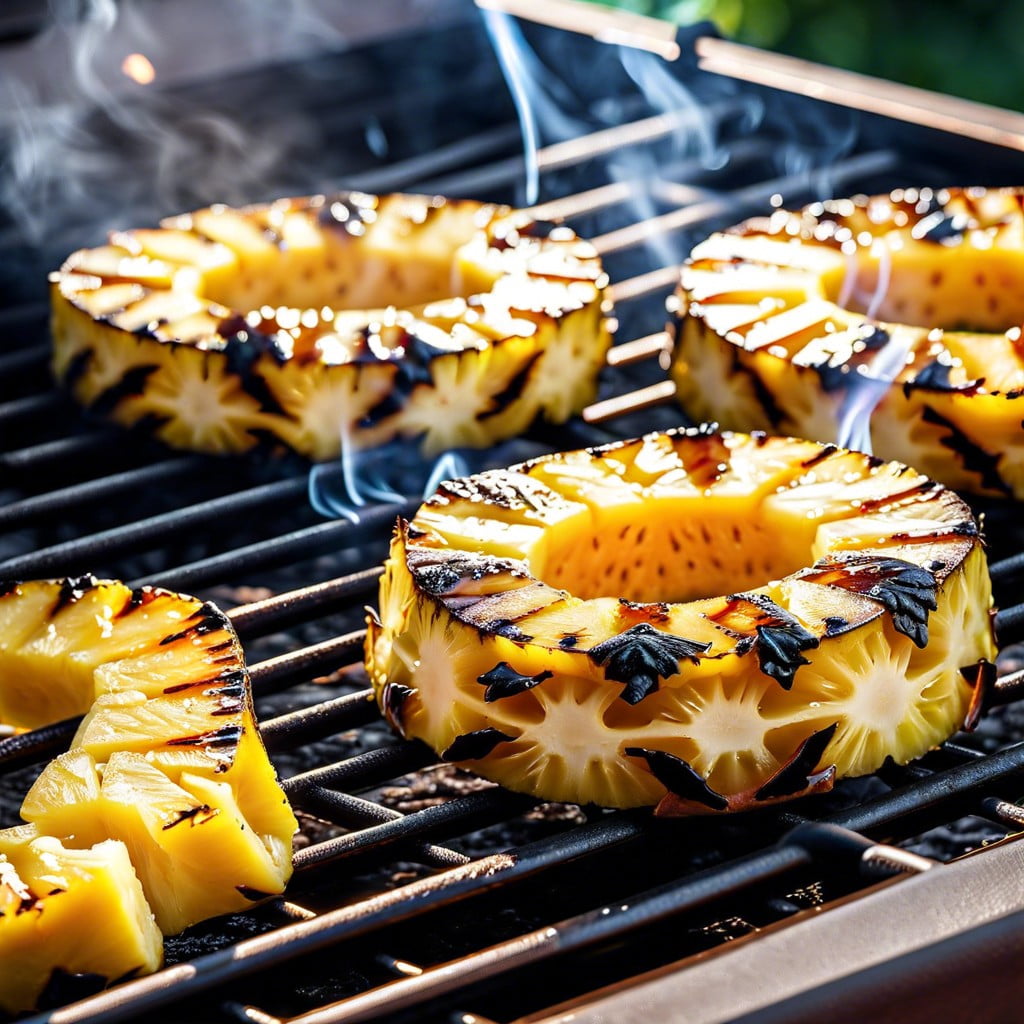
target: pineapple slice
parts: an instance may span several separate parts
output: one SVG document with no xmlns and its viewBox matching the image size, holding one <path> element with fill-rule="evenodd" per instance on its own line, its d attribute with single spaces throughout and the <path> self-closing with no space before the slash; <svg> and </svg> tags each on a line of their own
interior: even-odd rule
<svg viewBox="0 0 1024 1024">
<path fill-rule="evenodd" d="M 85 849 L 69 849 L 54 837 L 40 835 L 33 825 L 0 831 L 0 1010 L 14 1014 L 42 1003 L 52 1003 L 77 987 L 83 995 L 107 983 L 157 970 L 162 960 L 162 936 L 153 919 L 124 843 L 107 839 Z"/>
<path fill-rule="evenodd" d="M 941 742 L 963 724 L 994 673 L 990 582 L 976 523 L 960 498 L 910 468 L 816 442 L 694 429 L 557 455 L 443 484 L 410 522 L 398 525 L 380 589 L 380 613 L 370 617 L 365 659 L 382 712 L 397 730 L 499 783 L 543 798 L 624 807 L 655 804 L 666 814 L 738 810 L 830 787 L 835 778 L 874 772 L 887 756 L 902 764 Z"/>
<path fill-rule="evenodd" d="M 566 227 L 537 222 L 505 207 L 419 196 L 340 193 L 235 210 L 220 205 L 167 220 L 160 229 L 116 232 L 107 246 L 76 252 L 52 278 L 54 373 L 82 405 L 125 426 L 145 425 L 170 446 L 216 452 L 242 452 L 269 438 L 317 461 L 336 457 L 343 443 L 364 448 L 396 437 L 417 438 L 428 453 L 462 445 L 485 446 L 519 433 L 538 415 L 560 423 L 592 401 L 611 336 L 604 292 L 607 282 L 595 250 Z"/>
<path fill-rule="evenodd" d="M 680 401 L 691 417 L 738 429 L 765 429 L 833 442 L 841 419 L 870 425 L 871 448 L 884 458 L 912 464 L 948 486 L 977 493 L 1024 498 L 1024 436 L 1017 399 L 1024 391 L 1024 303 L 1024 219 L 1021 189 L 899 189 L 887 196 L 859 197 L 816 204 L 798 213 L 779 211 L 711 237 L 694 248 L 670 305 L 674 346 L 671 371 Z"/>
<path fill-rule="evenodd" d="M 72 856 L 116 846 L 134 866 L 141 905 L 151 907 L 162 932 L 173 933 L 207 917 L 248 907 L 253 900 L 283 891 L 291 872 L 291 839 L 297 825 L 258 735 L 241 647 L 226 617 L 211 604 L 149 587 L 134 590 L 119 582 L 84 578 L 11 584 L 0 601 L 0 720 L 26 728 L 86 712 L 70 750 L 47 765 L 23 801 L 22 814 L 37 834 L 58 843 Z M 31 954 L 40 967 L 26 983 L 41 989 L 51 970 L 62 966 L 63 946 L 56 942 L 48 960 L 42 944 Z M 98 959 L 96 972 L 111 980 L 124 973 Z M 98 904 L 114 900 L 112 886 L 87 898 Z M 78 918 L 78 942 L 89 921 Z M 111 915 L 124 914 L 124 907 L 110 907 Z"/>
</svg>

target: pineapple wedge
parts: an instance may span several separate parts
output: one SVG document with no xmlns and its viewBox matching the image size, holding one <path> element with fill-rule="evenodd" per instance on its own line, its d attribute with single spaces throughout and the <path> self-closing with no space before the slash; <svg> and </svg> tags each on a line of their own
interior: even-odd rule
<svg viewBox="0 0 1024 1024">
<path fill-rule="evenodd" d="M 957 496 L 908 467 L 809 441 L 694 429 L 542 458 L 519 466 L 444 483 L 409 523 L 399 523 L 380 589 L 380 613 L 370 617 L 365 660 L 382 711 L 396 729 L 494 781 L 543 798 L 621 807 L 656 804 L 664 815 L 740 810 L 830 787 L 835 778 L 870 773 L 889 757 L 902 764 L 944 740 L 963 724 L 994 675 L 990 585 L 983 548 L 971 512 Z"/>
<path fill-rule="evenodd" d="M 53 837 L 40 835 L 33 825 L 0 831 L 0 1010 L 12 1014 L 42 1004 L 52 1005 L 70 993 L 86 994 L 107 983 L 157 970 L 162 960 L 162 936 L 154 921 L 124 844 L 113 840 L 104 840 L 87 849 L 70 849 Z"/>
<path fill-rule="evenodd" d="M 681 404 L 695 420 L 713 420 L 731 429 L 765 429 L 834 442 L 840 420 L 866 424 L 869 411 L 871 448 L 884 458 L 905 462 L 958 490 L 1024 499 L 1024 442 L 1018 398 L 1024 394 L 1024 303 L 1024 222 L 1022 189 L 899 189 L 887 196 L 858 197 L 815 204 L 799 212 L 777 211 L 711 237 L 694 248 L 670 305 L 674 351 L 671 370 Z"/>
<path fill-rule="evenodd" d="M 82 405 L 125 426 L 143 426 L 172 447 L 238 453 L 267 440 L 319 461 L 337 457 L 342 444 L 364 447 L 397 437 L 418 439 L 427 453 L 458 446 L 486 446 L 521 432 L 539 415 L 560 423 L 593 399 L 610 338 L 604 291 L 608 282 L 594 248 L 563 226 L 538 222 L 505 207 L 422 196 L 339 193 L 237 209 L 217 206 L 167 220 L 160 229 L 116 232 L 107 246 L 75 252 L 51 279 L 54 374 Z"/>
<path fill-rule="evenodd" d="M 70 750 L 47 765 L 27 794 L 21 810 L 32 831 L 72 857 L 94 851 L 122 850 L 140 901 L 164 933 L 173 933 L 208 917 L 248 907 L 254 900 L 283 891 L 291 872 L 291 839 L 297 825 L 257 731 L 242 650 L 227 618 L 210 603 L 157 589 L 85 578 L 8 584 L 0 598 L 0 720 L 25 729 L 85 713 Z M 67 971 L 63 945 L 38 942 L 28 954 L 37 968 L 14 989 L 0 966 L 0 1000 L 28 1008 L 22 993 L 42 989 L 53 970 Z M 91 921 L 69 910 L 64 927 L 80 942 Z M 108 968 L 100 957 L 90 971 L 111 980 L 126 973 L 113 959 Z M 98 906 L 116 901 L 114 884 L 80 899 Z M 112 919 L 126 914 L 126 905 L 108 907 Z M 159 960 L 159 943 L 155 962 L 151 956 L 138 970 L 153 970 Z"/>
</svg>

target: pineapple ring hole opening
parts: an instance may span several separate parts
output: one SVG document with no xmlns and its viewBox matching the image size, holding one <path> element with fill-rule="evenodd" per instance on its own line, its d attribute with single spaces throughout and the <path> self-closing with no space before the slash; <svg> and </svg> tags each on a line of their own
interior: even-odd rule
<svg viewBox="0 0 1024 1024">
<path fill-rule="evenodd" d="M 393 308 L 416 311 L 421 306 L 447 299 L 464 299 L 494 286 L 494 279 L 487 280 L 478 267 L 460 258 L 460 251 L 472 241 L 480 229 L 476 220 L 477 208 L 445 205 L 429 208 L 433 214 L 422 224 L 417 217 L 397 221 L 390 235 L 379 242 L 363 238 L 366 229 L 354 214 L 347 218 L 331 211 L 338 203 L 327 203 L 316 218 L 323 244 L 310 251 L 281 247 L 264 258 L 241 262 L 232 274 L 215 273 L 201 276 L 197 290 L 204 298 L 239 311 L 253 320 L 260 312 L 268 322 L 280 311 L 286 321 L 294 319 L 296 328 L 304 324 L 301 314 L 307 311 L 366 311 L 370 317 Z"/>
<path fill-rule="evenodd" d="M 613 597 L 635 602 L 683 603 L 755 588 L 790 575 L 812 563 L 817 524 L 806 517 L 764 510 L 751 515 L 749 502 L 718 503 L 705 497 L 685 502 L 646 500 L 641 511 L 636 505 L 594 509 L 588 528 L 574 519 L 551 526 L 543 551 L 530 556 L 531 573 L 549 585 L 567 591 L 584 600 Z"/>
<path fill-rule="evenodd" d="M 870 248 L 860 248 L 848 259 L 846 267 L 832 272 L 822 281 L 826 297 L 848 311 L 885 322 L 945 330 L 1000 334 L 1024 323 L 1024 254 L 978 249 L 965 244 L 947 247 L 933 242 L 903 247 L 878 241 Z"/>
</svg>

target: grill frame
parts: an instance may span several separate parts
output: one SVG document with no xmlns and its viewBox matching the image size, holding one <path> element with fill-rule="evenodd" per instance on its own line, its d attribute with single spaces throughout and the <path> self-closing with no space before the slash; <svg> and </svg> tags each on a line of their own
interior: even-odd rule
<svg viewBox="0 0 1024 1024">
<path fill-rule="evenodd" d="M 432 872 L 391 892 L 382 890 L 306 919 L 302 908 L 277 900 L 270 910 L 284 922 L 266 933 L 190 959 L 32 1021 L 115 1021 L 173 1009 L 186 999 L 223 988 L 320 951 L 369 936 L 386 944 L 395 926 L 506 892 L 512 902 L 518 887 L 572 864 L 588 865 L 665 837 L 664 828 L 641 814 L 613 812 L 500 853 L 474 857 L 434 840 L 521 817 L 535 802 L 494 788 L 471 792 L 403 815 L 380 800 L 351 795 L 434 760 L 422 746 L 389 740 L 338 762 L 291 776 L 285 785 L 298 804 L 346 831 L 297 853 L 300 879 L 346 861 L 415 862 Z M 482 982 L 503 984 L 506 973 L 619 941 L 667 917 L 713 921 L 737 897 L 774 888 L 777 896 L 803 874 L 841 869 L 841 888 L 868 892 L 879 873 L 920 871 L 922 865 L 886 846 L 973 812 L 1009 832 L 1024 825 L 1011 793 L 1024 773 L 1024 743 L 1013 744 L 989 755 L 952 741 L 916 765 L 885 772 L 891 791 L 817 818 L 822 805 L 802 803 L 755 819 L 767 840 L 702 872 L 689 869 L 680 877 L 631 895 L 627 904 L 603 901 L 487 949 L 477 948 L 445 965 L 369 990 L 315 1016 L 318 1021 L 360 1020 L 425 1006 L 436 1013 L 453 992 L 472 1001 Z M 192 479 L 209 460 L 154 451 L 153 446 L 103 428 L 76 426 L 61 436 L 0 454 L 0 473 L 23 502 L 0 507 L 0 528 L 8 533 L 158 484 Z M 299 468 L 273 480 L 252 475 L 250 493 L 195 498 L 190 511 L 176 506 L 101 535 L 62 541 L 0 562 L 0 577 L 61 574 L 121 562 L 145 562 L 139 550 L 173 526 L 180 532 L 301 499 L 307 470 Z M 210 592 L 229 578 L 245 582 L 290 566 L 380 541 L 397 515 L 410 513 L 416 500 L 371 506 L 361 523 L 316 522 L 164 568 L 143 567 L 133 582 Z M 780 191 L 792 202 L 818 187 L 821 168 L 688 198 L 690 206 L 597 237 L 610 257 L 679 229 L 703 232 L 751 213 Z M 230 612 L 245 645 L 261 651 L 260 639 L 332 614 L 373 593 L 377 558 L 325 581 L 239 606 Z M 628 397 L 613 396 L 565 428 L 536 427 L 528 440 L 543 448 L 583 446 L 637 433 L 637 419 L 657 427 L 665 391 L 634 366 L 626 341 L 615 349 Z M 0 428 L 74 414 L 41 383 L 47 347 L 34 341 L 46 314 L 32 303 L 0 314 L 0 340 L 30 336 L 28 343 L 0 356 L 0 380 L 21 380 L 36 391 L 0 404 Z M 437 178 L 437 172 L 492 149 L 475 137 L 448 146 L 435 159 L 417 158 L 373 172 L 390 187 L 439 187 L 456 194 L 498 188 L 515 181 L 523 162 L 515 155 L 468 167 L 460 177 Z M 323 702 L 275 714 L 260 727 L 272 755 L 377 721 L 366 691 L 357 687 Z M 261 658 L 251 668 L 258 700 L 280 693 L 358 657 L 363 634 L 352 629 Z M 541 152 L 541 167 L 552 173 L 574 167 L 619 137 L 653 140 L 672 130 L 673 117 L 652 116 Z M 59 723 L 20 737 L 0 738 L 0 771 L 11 771 L 60 749 L 73 732 L 74 723 Z M 877 148 L 829 163 L 825 169 L 836 187 L 901 171 L 898 149 Z M 672 285 L 676 268 L 671 265 L 624 275 L 612 288 L 618 304 L 651 307 L 651 299 Z M 118 438 L 128 465 L 102 484 L 91 474 L 34 496 L 38 480 L 57 479 L 87 458 L 108 453 L 111 437 Z M 1004 588 L 1024 573 L 1024 554 L 1012 553 L 992 565 L 996 584 Z M 1018 699 L 1024 686 L 1024 672 L 1003 675 L 990 698 L 991 705 Z M 242 1003 L 233 995 L 224 1017 L 266 1022 L 288 1019 Z M 598 189 L 561 199 L 577 217 L 604 209 Z M 1001 629 L 1012 635 L 1024 624 L 1024 605 L 1002 612 Z M 636 353 L 657 355 L 656 334 L 638 339 Z M 745 101 L 723 107 L 726 117 L 748 108 Z M 561 201 L 551 200 L 538 212 L 548 216 Z M 380 188 L 369 173 L 358 185 Z M 163 561 L 176 557 L 160 545 Z"/>
</svg>

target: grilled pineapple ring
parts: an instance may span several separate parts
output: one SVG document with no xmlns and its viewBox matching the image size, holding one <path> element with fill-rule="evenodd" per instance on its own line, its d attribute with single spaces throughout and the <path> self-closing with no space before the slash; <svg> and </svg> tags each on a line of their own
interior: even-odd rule
<svg viewBox="0 0 1024 1024">
<path fill-rule="evenodd" d="M 458 446 L 481 447 L 520 433 L 539 415 L 560 423 L 592 399 L 611 336 L 603 308 L 606 279 L 595 250 L 566 227 L 539 221 L 505 207 L 422 196 L 342 193 L 237 209 L 217 206 L 167 220 L 160 229 L 117 232 L 106 247 L 77 251 L 51 279 L 54 374 L 86 408 L 126 426 L 140 426 L 174 447 L 212 452 L 242 452 L 264 440 L 318 460 L 335 457 L 343 442 L 362 448 L 397 437 L 419 438 L 428 453 Z"/>
<path fill-rule="evenodd" d="M 1024 499 L 1024 345 L 1020 334 L 1024 316 L 1024 189 L 907 190 L 816 204 L 798 213 L 779 211 L 713 236 L 693 249 L 673 302 L 674 353 L 671 371 L 682 406 L 695 420 L 713 419 L 729 428 L 779 431 L 826 441 L 836 440 L 839 420 L 863 424 L 875 400 L 869 431 L 874 452 L 904 462 L 957 489 Z"/>
<path fill-rule="evenodd" d="M 691 429 L 565 454 L 442 484 L 410 523 L 399 523 L 381 584 L 379 617 L 371 616 L 365 657 L 379 704 L 395 728 L 492 780 L 542 798 L 623 807 L 656 804 L 664 814 L 739 810 L 831 786 L 833 778 L 872 772 L 889 756 L 901 764 L 925 752 L 959 728 L 994 673 L 988 569 L 974 519 L 959 497 L 905 466 L 808 441 Z"/>
<path fill-rule="evenodd" d="M 163 590 L 87 578 L 10 584 L 0 590 L 0 722 L 29 729 L 84 713 L 70 750 L 47 765 L 27 795 L 20 813 L 29 824 L 0 832 L 0 1009 L 11 1013 L 34 1006 L 44 992 L 58 999 L 62 977 L 89 974 L 95 984 L 157 969 L 162 956 L 162 937 L 208 917 L 245 908 L 264 896 L 282 891 L 291 873 L 291 839 L 297 825 L 256 730 L 249 683 L 240 646 L 228 619 L 211 604 Z"/>
</svg>

